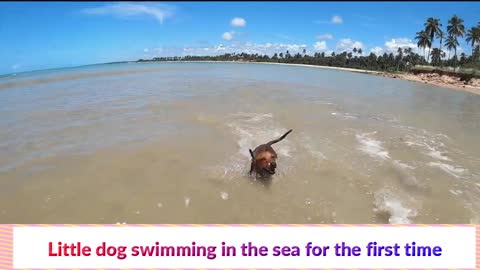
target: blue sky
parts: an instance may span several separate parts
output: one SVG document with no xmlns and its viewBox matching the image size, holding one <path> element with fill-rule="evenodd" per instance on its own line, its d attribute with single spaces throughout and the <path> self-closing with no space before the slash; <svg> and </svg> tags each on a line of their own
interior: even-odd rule
<svg viewBox="0 0 480 270">
<path fill-rule="evenodd" d="M 201 55 L 221 54 L 227 52 L 273 53 L 289 51 L 294 53 L 306 47 L 307 53 L 341 51 L 361 47 L 366 55 L 372 51 L 379 53 L 394 51 L 399 47 L 415 46 L 414 34 L 423 28 L 423 23 L 429 16 L 440 18 L 445 29 L 450 17 L 455 14 L 464 19 L 466 28 L 476 25 L 480 20 L 480 2 L 346 2 L 145 2 L 0 2 L 0 74 L 13 73 L 32 70 L 154 57 L 192 54 Z M 471 53 L 471 48 L 461 39 L 459 52 Z"/>
</svg>

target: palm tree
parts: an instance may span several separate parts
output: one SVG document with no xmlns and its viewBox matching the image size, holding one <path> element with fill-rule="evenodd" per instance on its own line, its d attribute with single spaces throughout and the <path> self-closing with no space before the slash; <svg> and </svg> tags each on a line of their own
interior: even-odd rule
<svg viewBox="0 0 480 270">
<path fill-rule="evenodd" d="M 435 65 L 441 62 L 441 58 L 445 56 L 445 53 L 438 48 L 433 48 L 433 50 L 431 52 L 432 60 L 432 64 Z"/>
<path fill-rule="evenodd" d="M 447 27 L 447 31 L 449 35 L 456 37 L 463 37 L 463 36 L 465 33 L 464 20 L 460 18 L 456 15 L 455 15 L 448 21 L 449 25 Z"/>
<path fill-rule="evenodd" d="M 475 62 L 478 58 L 479 60 L 480 52 L 480 45 L 477 44 L 473 50 L 471 58 L 472 60 L 472 62 Z"/>
<path fill-rule="evenodd" d="M 473 28 L 469 29 L 466 35 L 466 39 L 467 43 L 471 43 L 472 49 L 472 56 L 474 51 L 475 45 L 476 43 L 480 43 L 480 28 L 478 27 L 471 27 Z"/>
<path fill-rule="evenodd" d="M 400 62 L 402 61 L 403 57 L 403 49 L 399 47 L 398 46 L 397 53 L 397 71 L 399 70 Z"/>
<path fill-rule="evenodd" d="M 449 49 L 454 48 L 455 50 L 455 55 L 456 57 L 456 48 L 459 44 L 457 38 L 459 37 L 463 37 L 465 33 L 465 31 L 464 20 L 460 18 L 456 15 L 455 15 L 448 21 L 449 25 L 447 27 L 447 31 L 449 35 L 449 36 L 453 36 L 455 40 L 454 44 L 457 44 Z"/>
<path fill-rule="evenodd" d="M 362 55 L 362 51 L 363 52 L 361 48 L 360 48 L 357 50 L 358 54 Z"/>
<path fill-rule="evenodd" d="M 355 46 L 353 49 L 353 53 L 357 53 L 357 48 Z"/>
<path fill-rule="evenodd" d="M 453 59 L 456 59 L 456 49 L 458 45 L 459 47 L 459 43 L 457 39 L 457 38 L 451 35 L 449 35 L 446 40 L 445 44 L 446 46 L 449 51 L 449 57 L 448 57 L 450 60 L 450 53 L 453 48 L 455 51 L 455 58 Z M 454 62 L 454 66 L 455 68 L 455 64 Z"/>
<path fill-rule="evenodd" d="M 425 50 L 428 46 L 430 49 L 431 45 L 431 41 L 430 41 L 428 33 L 425 31 L 421 31 L 416 33 L 417 36 L 414 38 L 418 40 L 417 42 L 417 46 L 424 49 L 424 59 L 425 57 Z M 428 63 L 428 59 L 427 57 L 427 61 Z"/>
<path fill-rule="evenodd" d="M 425 31 L 428 35 L 430 40 L 429 53 L 430 55 L 430 49 L 433 43 L 434 39 L 435 36 L 439 36 L 442 31 L 441 29 L 442 23 L 441 25 L 440 21 L 441 20 L 432 17 L 428 18 L 424 25 L 425 27 Z"/>
<path fill-rule="evenodd" d="M 438 38 L 440 43 L 439 46 L 440 51 L 442 51 L 442 46 L 444 35 L 444 33 L 441 29 L 440 31 L 437 35 L 437 39 Z"/>
<path fill-rule="evenodd" d="M 460 65 L 464 64 L 466 62 L 466 58 L 467 58 L 465 53 L 461 53 L 460 55 L 460 59 L 459 61 Z"/>
</svg>

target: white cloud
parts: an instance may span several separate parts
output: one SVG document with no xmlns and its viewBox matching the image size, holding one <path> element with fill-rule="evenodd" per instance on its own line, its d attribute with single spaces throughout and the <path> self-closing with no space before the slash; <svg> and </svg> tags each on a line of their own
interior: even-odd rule
<svg viewBox="0 0 480 270">
<path fill-rule="evenodd" d="M 377 47 L 372 48 L 370 51 L 370 52 L 375 54 L 377 56 L 383 55 L 384 51 L 384 49 L 380 47 L 377 46 Z"/>
<path fill-rule="evenodd" d="M 333 35 L 328 33 L 324 34 L 318 35 L 315 37 L 320 40 L 329 40 L 333 39 Z"/>
<path fill-rule="evenodd" d="M 149 51 L 148 47 L 147 49 L 146 47 L 143 51 L 146 53 L 150 52 Z"/>
<path fill-rule="evenodd" d="M 313 21 L 313 23 L 318 24 L 342 24 L 343 22 L 343 18 L 341 16 L 335 15 L 329 21 L 325 21 L 319 20 Z"/>
<path fill-rule="evenodd" d="M 231 25 L 235 27 L 245 27 L 247 22 L 246 21 L 246 20 L 242 18 L 236 17 L 231 20 Z"/>
<path fill-rule="evenodd" d="M 327 45 L 325 41 L 317 41 L 314 45 L 314 49 L 317 51 L 326 51 L 328 49 Z"/>
<path fill-rule="evenodd" d="M 229 41 L 233 39 L 233 33 L 230 32 L 226 32 L 222 34 L 222 38 L 225 40 Z"/>
<path fill-rule="evenodd" d="M 342 39 L 337 43 L 336 47 L 336 51 L 340 53 L 345 52 L 349 52 L 353 51 L 353 48 L 361 49 L 364 50 L 364 46 L 361 42 L 352 40 L 353 39 L 346 38 L 348 39 Z"/>
<path fill-rule="evenodd" d="M 83 13 L 93 15 L 111 15 L 120 17 L 147 16 L 155 17 L 154 18 L 161 23 L 163 23 L 165 19 L 173 15 L 174 11 L 172 7 L 163 4 L 151 3 L 130 3 L 126 2 L 124 3 L 120 3 L 108 4 L 100 7 L 92 8 L 87 8 L 82 10 Z"/>
<path fill-rule="evenodd" d="M 19 69 L 21 66 L 20 64 L 15 64 L 11 66 L 11 69 L 15 71 Z"/>
<path fill-rule="evenodd" d="M 410 48 L 417 49 L 417 45 L 413 43 L 412 44 L 412 40 L 407 38 L 394 38 L 389 41 L 385 42 L 385 50 L 387 53 L 391 53 L 389 52 L 396 54 L 399 47 L 403 49 L 406 48 Z"/>
<path fill-rule="evenodd" d="M 302 53 L 304 48 L 308 50 L 308 46 L 304 44 L 286 43 L 260 43 L 244 42 L 232 41 L 232 43 L 207 46 L 196 46 L 174 47 L 162 47 L 149 49 L 148 57 L 152 58 L 155 57 L 164 57 L 194 55 L 198 56 L 213 55 L 218 55 L 228 53 L 243 53 L 264 55 L 266 54 L 271 56 L 275 53 L 281 53 L 285 54 L 287 49 L 291 55 L 298 53 Z"/>
<path fill-rule="evenodd" d="M 336 24 L 342 24 L 343 22 L 343 20 L 341 16 L 336 15 L 332 17 L 331 22 L 331 23 Z"/>
</svg>

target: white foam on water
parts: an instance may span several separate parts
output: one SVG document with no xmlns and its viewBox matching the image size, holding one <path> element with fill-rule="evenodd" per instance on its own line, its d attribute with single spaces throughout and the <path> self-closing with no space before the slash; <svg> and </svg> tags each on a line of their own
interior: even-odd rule
<svg viewBox="0 0 480 270">
<path fill-rule="evenodd" d="M 425 144 L 425 148 L 426 146 L 429 150 L 429 152 L 425 154 L 434 158 L 437 159 L 445 161 L 451 161 L 451 159 L 444 155 L 448 154 L 447 153 L 447 151 L 440 151 L 436 149 L 437 148 L 431 146 L 427 144 Z"/>
<path fill-rule="evenodd" d="M 314 146 L 310 137 L 305 135 L 304 134 L 301 138 L 302 142 L 302 145 L 309 154 L 318 161 L 322 161 L 327 160 L 327 158 L 325 154 L 320 151 Z"/>
<path fill-rule="evenodd" d="M 226 192 L 221 192 L 220 195 L 223 200 L 228 200 L 229 196 L 230 195 Z"/>
<path fill-rule="evenodd" d="M 402 162 L 399 160 L 395 160 L 394 159 L 393 164 L 396 166 L 402 169 L 408 169 L 412 170 L 416 168 L 416 167 L 410 165 Z"/>
<path fill-rule="evenodd" d="M 335 104 L 330 102 L 319 100 L 315 100 L 317 101 L 313 101 L 313 103 L 324 105 L 337 105 Z"/>
<path fill-rule="evenodd" d="M 415 209 L 409 208 L 398 198 L 394 196 L 390 193 L 384 192 L 380 192 L 375 194 L 375 207 L 374 212 L 384 212 L 389 214 L 389 220 L 388 220 L 390 224 L 409 224 L 413 221 L 410 220 L 417 215 L 417 211 Z"/>
<path fill-rule="evenodd" d="M 332 112 L 331 111 L 331 115 L 336 116 L 340 117 L 338 118 L 347 119 L 358 119 L 359 117 L 358 115 L 349 113 Z"/>
<path fill-rule="evenodd" d="M 390 157 L 388 151 L 384 149 L 382 145 L 383 143 L 370 137 L 377 132 L 373 132 L 371 133 L 356 134 L 356 138 L 360 145 L 358 148 L 360 150 L 374 158 L 383 160 L 387 160 L 391 158 Z"/>
<path fill-rule="evenodd" d="M 438 162 L 431 162 L 427 164 L 430 166 L 439 168 L 450 175 L 455 177 L 456 178 L 463 178 L 465 173 L 467 172 L 467 170 L 461 167 L 456 166 Z"/>
<path fill-rule="evenodd" d="M 273 118 L 273 114 L 269 113 L 264 114 L 250 113 L 241 112 L 234 114 L 234 116 L 243 117 L 247 118 L 245 120 L 245 121 L 250 122 L 260 122 L 265 120 L 266 119 L 271 119 Z"/>
<path fill-rule="evenodd" d="M 454 190 L 450 189 L 449 192 L 454 195 L 457 196 L 458 196 L 464 193 L 463 192 L 462 190 Z"/>
<path fill-rule="evenodd" d="M 417 142 L 411 141 L 405 141 L 405 145 L 406 144 L 409 146 L 415 146 L 413 145 L 418 146 L 424 146 L 424 145 Z"/>
<path fill-rule="evenodd" d="M 447 155 L 449 151 L 443 150 L 447 147 L 440 139 L 449 139 L 447 135 L 441 134 L 430 134 L 427 130 L 419 129 L 423 135 L 414 134 L 407 136 L 413 139 L 405 142 L 409 146 L 418 146 L 425 149 L 422 153 L 435 159 L 445 161 L 452 161 Z"/>
</svg>

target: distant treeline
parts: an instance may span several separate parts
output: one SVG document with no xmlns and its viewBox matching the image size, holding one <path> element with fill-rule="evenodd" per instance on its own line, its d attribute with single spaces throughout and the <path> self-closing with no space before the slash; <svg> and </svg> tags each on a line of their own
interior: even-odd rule
<svg viewBox="0 0 480 270">
<path fill-rule="evenodd" d="M 429 65 L 424 57 L 418 54 L 413 52 L 411 48 L 399 49 L 396 54 L 388 53 L 378 56 L 371 52 L 368 56 L 359 55 L 358 50 L 354 49 L 358 53 L 348 52 L 344 52 L 339 54 L 333 53 L 327 55 L 324 53 L 316 53 L 312 56 L 305 53 L 292 55 L 288 51 L 285 53 L 276 53 L 272 56 L 264 55 L 243 53 L 237 54 L 236 53 L 211 56 L 195 56 L 173 57 L 157 57 L 150 60 L 141 59 L 137 62 L 160 61 L 234 61 L 257 62 L 287 63 L 317 65 L 324 66 L 341 67 L 391 72 L 396 71 L 409 71 L 414 65 Z M 453 66 L 456 62 L 463 67 L 471 67 L 480 66 L 473 61 L 473 58 L 462 53 L 459 60 L 454 57 L 448 60 L 442 60 L 436 63 L 435 66 Z"/>
<path fill-rule="evenodd" d="M 312 55 L 307 53 L 305 48 L 302 53 L 291 54 L 289 51 L 276 53 L 270 56 L 268 55 L 241 53 L 227 53 L 222 55 L 208 56 L 159 57 L 148 60 L 143 59 L 137 60 L 140 62 L 153 61 L 230 61 L 263 62 L 284 63 L 318 65 L 324 66 L 341 67 L 390 72 L 399 71 L 410 71 L 415 65 L 431 65 L 437 67 L 460 67 L 465 68 L 480 69 L 480 22 L 466 31 L 463 20 L 455 15 L 448 21 L 446 31 L 442 31 L 442 25 L 440 20 L 432 17 L 427 19 L 422 30 L 416 33 L 417 47 L 423 49 L 424 55 L 422 56 L 415 52 L 410 48 L 397 48 L 396 52 L 385 53 L 378 55 L 371 53 L 368 55 L 363 55 L 362 48 L 354 48 L 350 51 L 345 51 L 341 53 L 337 53 L 333 52 L 327 55 L 323 52 L 317 52 Z M 458 38 L 465 37 L 466 43 L 472 47 L 472 54 L 467 56 L 464 52 L 457 56 Z M 453 50 L 453 57 L 446 57 L 445 48 L 447 49 L 450 56 Z M 433 49 L 434 40 L 438 39 L 438 47 Z"/>
</svg>

